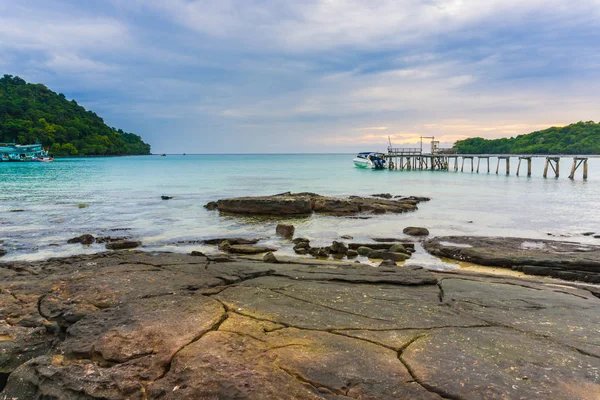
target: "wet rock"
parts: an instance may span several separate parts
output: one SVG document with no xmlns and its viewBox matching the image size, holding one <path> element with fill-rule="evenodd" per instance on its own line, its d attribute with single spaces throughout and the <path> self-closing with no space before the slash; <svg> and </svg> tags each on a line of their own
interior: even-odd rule
<svg viewBox="0 0 600 400">
<path fill-rule="evenodd" d="M 335 241 L 334 240 L 332 244 L 330 247 L 330 252 L 334 254 L 339 254 L 346 255 L 348 251 L 348 247 L 343 243 Z"/>
<path fill-rule="evenodd" d="M 278 263 L 278 261 L 274 254 L 272 252 L 268 252 L 264 255 L 263 260 L 263 262 L 268 263 Z"/>
<path fill-rule="evenodd" d="M 600 246 L 594 245 L 587 245 L 571 242 L 520 238 L 486 237 L 452 236 L 448 237 L 438 237 L 424 241 L 424 248 L 433 255 L 484 265 L 511 268 L 526 274 L 548 276 L 568 280 L 578 280 L 586 282 L 600 283 Z"/>
<path fill-rule="evenodd" d="M 189 254 L 192 256 L 205 256 L 205 254 L 199 251 L 193 251 Z"/>
<path fill-rule="evenodd" d="M 353 236 L 349 235 L 342 235 L 341 238 L 344 239 L 349 240 L 353 239 Z"/>
<path fill-rule="evenodd" d="M 217 202 L 211 201 L 204 206 L 207 210 L 211 211 L 219 209 L 218 208 L 218 206 Z"/>
<path fill-rule="evenodd" d="M 294 235 L 295 229 L 294 225 L 288 224 L 278 224 L 276 227 L 276 234 L 285 238 L 291 239 Z"/>
<path fill-rule="evenodd" d="M 389 193 L 382 193 L 378 194 L 373 194 L 370 196 L 374 197 L 386 199 L 391 199 L 394 197 Z"/>
<path fill-rule="evenodd" d="M 359 255 L 364 256 L 368 256 L 371 252 L 375 251 L 372 248 L 364 246 L 361 246 L 356 249 L 356 250 Z"/>
<path fill-rule="evenodd" d="M 309 243 L 310 241 L 309 239 L 303 238 L 295 238 L 291 241 L 295 244 L 297 244 L 303 242 Z"/>
<path fill-rule="evenodd" d="M 67 241 L 68 244 L 80 243 L 84 245 L 89 245 L 93 243 L 94 243 L 95 239 L 91 234 L 85 234 L 80 236 L 72 238 Z"/>
<path fill-rule="evenodd" d="M 169 196 L 163 195 L 161 197 L 162 200 L 168 200 L 173 199 L 173 196 Z"/>
<path fill-rule="evenodd" d="M 117 237 L 109 236 L 105 236 L 101 237 L 96 237 L 95 242 L 100 244 L 105 243 L 111 242 L 122 241 L 130 239 L 130 237 L 128 236 L 115 236 Z"/>
<path fill-rule="evenodd" d="M 404 228 L 403 233 L 408 235 L 415 236 L 425 236 L 429 235 L 429 231 L 425 228 L 419 227 L 408 227 Z"/>
<path fill-rule="evenodd" d="M 359 255 L 358 251 L 354 250 L 348 250 L 347 253 L 347 258 L 350 259 L 355 258 Z"/>
<path fill-rule="evenodd" d="M 299 250 L 303 250 L 308 251 L 308 250 L 310 247 L 310 246 L 309 242 L 301 241 L 300 242 L 296 242 L 298 243 L 294 245 L 293 249 L 297 254 Z M 306 254 L 306 253 L 307 252 L 303 253 Z"/>
<path fill-rule="evenodd" d="M 404 261 L 410 258 L 410 255 L 403 253 L 398 253 L 386 251 L 372 251 L 372 252 L 368 254 L 368 257 L 372 259 L 392 260 L 396 262 L 403 261 Z"/>
<path fill-rule="evenodd" d="M 585 232 L 581 234 L 584 236 L 590 236 L 594 235 L 595 232 Z"/>
<path fill-rule="evenodd" d="M 112 250 L 132 249 L 140 246 L 143 244 L 139 241 L 134 241 L 124 240 L 122 241 L 110 242 L 106 244 L 106 248 Z"/>
<path fill-rule="evenodd" d="M 226 251 L 237 254 L 257 254 L 269 252 L 274 252 L 278 250 L 275 248 L 263 246 L 243 245 L 230 245 Z"/>
<path fill-rule="evenodd" d="M 390 252 L 410 254 L 409 250 L 401 244 L 393 244 L 389 249 Z"/>
<path fill-rule="evenodd" d="M 253 215 L 306 215 L 312 212 L 343 216 L 361 213 L 371 213 L 376 214 L 389 212 L 394 213 L 399 213 L 416 210 L 418 201 L 412 200 L 403 201 L 367 198 L 352 196 L 348 198 L 334 198 L 322 196 L 312 193 L 285 193 L 273 196 L 246 197 L 225 199 L 220 200 L 215 203 L 208 203 L 205 207 L 229 213 Z"/>
<path fill-rule="evenodd" d="M 325 258 L 329 257 L 330 253 L 330 248 L 328 247 L 321 247 L 319 248 L 312 248 L 308 249 L 308 253 L 314 257 L 318 257 Z"/>
<path fill-rule="evenodd" d="M 212 238 L 214 239 L 209 239 L 201 241 L 201 243 L 206 244 L 213 245 L 217 245 L 224 241 L 228 241 L 230 245 L 249 245 L 258 243 L 260 239 L 233 238 Z"/>
<path fill-rule="evenodd" d="M 3 249 L 0 249 L 0 257 L 1 257 L 7 254 L 7 251 Z"/>
<path fill-rule="evenodd" d="M 383 260 L 379 265 L 379 267 L 393 267 L 397 266 L 395 261 L 391 260 Z"/>
<path fill-rule="evenodd" d="M 222 251 L 230 251 L 231 247 L 231 245 L 229 241 L 227 240 L 222 240 L 218 245 L 218 249 Z"/>
</svg>

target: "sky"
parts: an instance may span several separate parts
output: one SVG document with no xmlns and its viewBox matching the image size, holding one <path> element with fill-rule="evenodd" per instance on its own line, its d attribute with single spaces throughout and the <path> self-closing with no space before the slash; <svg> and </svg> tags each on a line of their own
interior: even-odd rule
<svg viewBox="0 0 600 400">
<path fill-rule="evenodd" d="M 417 146 L 421 136 L 433 136 L 447 146 L 460 139 L 477 136 L 489 138 L 507 137 L 579 121 L 600 120 L 600 0 L 122 0 L 0 0 L 0 74 L 18 75 L 29 82 L 41 83 L 101 115 L 108 125 L 141 135 L 155 153 L 329 153 L 385 150 L 389 135 L 394 147 Z"/>
</svg>

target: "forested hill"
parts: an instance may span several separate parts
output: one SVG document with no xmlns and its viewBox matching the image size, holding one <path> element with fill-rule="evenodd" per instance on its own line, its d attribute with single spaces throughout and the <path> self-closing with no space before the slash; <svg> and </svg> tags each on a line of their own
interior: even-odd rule
<svg viewBox="0 0 600 400">
<path fill-rule="evenodd" d="M 590 121 L 586 122 L 580 122 L 563 127 L 552 127 L 548 129 L 518 136 L 513 138 L 506 138 L 489 140 L 477 137 L 457 141 L 453 147 L 461 154 L 577 154 L 600 154 L 600 123 Z"/>
<path fill-rule="evenodd" d="M 110 127 L 99 116 L 77 104 L 75 100 L 68 101 L 64 95 L 55 93 L 42 84 L 31 84 L 16 76 L 4 75 L 0 80 L 0 142 L 15 142 L 19 144 L 33 144 L 39 142 L 54 155 L 137 155 L 150 154 L 150 145 L 143 142 L 140 136 Z"/>
</svg>

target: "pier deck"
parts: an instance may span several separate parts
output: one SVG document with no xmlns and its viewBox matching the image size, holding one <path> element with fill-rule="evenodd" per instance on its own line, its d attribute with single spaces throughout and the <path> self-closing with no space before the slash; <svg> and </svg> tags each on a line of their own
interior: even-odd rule
<svg viewBox="0 0 600 400">
<path fill-rule="evenodd" d="M 585 181 L 588 176 L 588 158 L 600 158 L 600 155 L 557 155 L 535 154 L 458 154 L 445 150 L 433 153 L 423 153 L 417 148 L 389 148 L 388 153 L 384 156 L 387 161 L 390 170 L 421 170 L 458 171 L 460 166 L 460 171 L 464 172 L 466 160 L 471 173 L 479 173 L 482 158 L 487 163 L 487 173 L 490 173 L 490 158 L 497 158 L 496 175 L 503 171 L 506 175 L 510 175 L 510 162 L 511 158 L 518 160 L 516 176 L 520 174 L 522 161 L 527 161 L 527 176 L 532 177 L 532 158 L 546 158 L 542 176 L 547 179 L 549 170 L 557 179 L 560 175 L 560 160 L 572 158 L 573 162 L 568 179 L 575 179 L 576 172 L 582 167 L 582 176 Z M 475 158 L 477 166 L 475 170 Z M 504 164 L 503 169 L 500 164 Z"/>
</svg>

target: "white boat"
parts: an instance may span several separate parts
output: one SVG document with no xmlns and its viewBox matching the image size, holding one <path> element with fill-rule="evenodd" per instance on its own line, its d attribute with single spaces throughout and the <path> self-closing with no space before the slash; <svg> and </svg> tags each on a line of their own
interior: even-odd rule
<svg viewBox="0 0 600 400">
<path fill-rule="evenodd" d="M 362 152 L 357 154 L 357 155 L 353 160 L 355 166 L 360 168 L 379 169 L 384 169 L 387 167 L 387 163 L 384 157 L 384 153 L 370 152 Z"/>
</svg>

